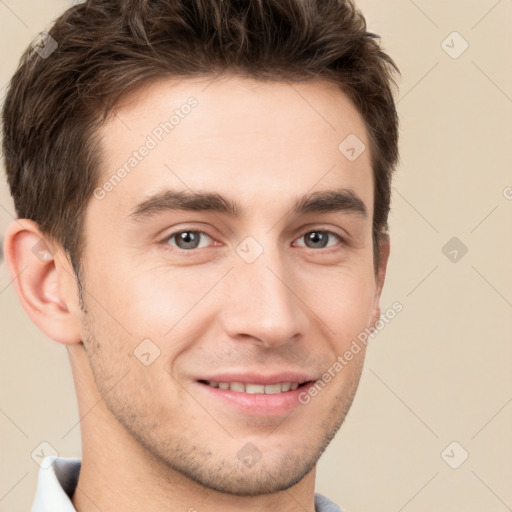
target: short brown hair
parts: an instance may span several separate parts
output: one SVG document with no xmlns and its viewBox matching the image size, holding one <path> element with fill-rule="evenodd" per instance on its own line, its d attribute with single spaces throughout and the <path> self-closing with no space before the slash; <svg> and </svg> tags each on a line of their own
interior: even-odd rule
<svg viewBox="0 0 512 512">
<path fill-rule="evenodd" d="M 398 159 L 398 121 L 392 90 L 396 65 L 380 47 L 377 35 L 367 32 L 365 19 L 349 0 L 89 0 L 70 8 L 59 17 L 48 33 L 59 45 L 47 59 L 33 44 L 24 54 L 10 85 L 3 111 L 3 148 L 8 181 L 18 217 L 34 220 L 43 233 L 58 242 L 68 254 L 77 275 L 84 244 L 83 223 L 85 210 L 100 176 L 98 129 L 122 97 L 148 81 L 166 77 L 210 76 L 230 71 L 245 77 L 269 81 L 298 81 L 322 77 L 337 83 L 362 115 L 369 134 L 375 187 L 373 229 L 375 263 L 378 259 L 378 242 L 388 231 L 387 221 L 390 205 L 391 176 Z"/>
</svg>

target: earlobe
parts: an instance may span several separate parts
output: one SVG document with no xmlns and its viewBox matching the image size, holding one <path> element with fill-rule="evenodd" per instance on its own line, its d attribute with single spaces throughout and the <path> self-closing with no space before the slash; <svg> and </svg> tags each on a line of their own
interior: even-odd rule
<svg viewBox="0 0 512 512">
<path fill-rule="evenodd" d="M 66 259 L 56 245 L 48 240 L 39 230 L 36 223 L 27 219 L 18 219 L 10 225 L 5 235 L 4 248 L 4 254 L 14 288 L 23 307 L 33 322 L 48 336 L 56 341 L 68 345 L 80 342 L 79 315 L 78 299 L 68 292 L 73 287 L 63 285 L 66 281 L 73 280 L 73 274 L 66 271 Z"/>
</svg>

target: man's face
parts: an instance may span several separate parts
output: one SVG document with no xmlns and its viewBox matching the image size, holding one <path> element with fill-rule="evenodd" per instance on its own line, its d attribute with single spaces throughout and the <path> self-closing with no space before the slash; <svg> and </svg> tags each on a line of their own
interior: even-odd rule
<svg viewBox="0 0 512 512">
<path fill-rule="evenodd" d="M 372 246 L 373 184 L 369 149 L 353 160 L 354 152 L 339 144 L 353 134 L 369 148 L 369 142 L 361 116 L 335 85 L 323 81 L 294 84 L 256 82 L 230 76 L 216 81 L 160 81 L 133 96 L 102 129 L 102 178 L 87 210 L 85 226 L 86 248 L 83 260 L 85 310 L 82 337 L 97 388 L 117 420 L 150 455 L 207 487 L 234 494 L 260 494 L 288 488 L 313 470 L 316 461 L 341 424 L 351 404 L 362 369 L 364 348 L 304 406 L 299 400 L 348 349 L 357 335 L 377 319 L 378 301 Z M 190 200 L 180 201 L 173 193 L 189 194 Z M 207 200 L 194 194 L 216 194 Z M 239 211 L 226 207 L 232 202 Z"/>
</svg>

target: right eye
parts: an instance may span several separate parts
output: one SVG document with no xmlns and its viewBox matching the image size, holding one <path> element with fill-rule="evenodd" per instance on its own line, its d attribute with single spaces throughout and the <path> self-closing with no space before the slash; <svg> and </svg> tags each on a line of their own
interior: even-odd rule
<svg viewBox="0 0 512 512">
<path fill-rule="evenodd" d="M 171 245 L 179 249 L 187 251 L 191 250 L 205 247 L 205 245 L 201 245 L 201 237 L 205 238 L 212 240 L 207 234 L 201 231 L 187 230 L 183 230 L 172 233 L 161 242 L 167 245 Z"/>
</svg>

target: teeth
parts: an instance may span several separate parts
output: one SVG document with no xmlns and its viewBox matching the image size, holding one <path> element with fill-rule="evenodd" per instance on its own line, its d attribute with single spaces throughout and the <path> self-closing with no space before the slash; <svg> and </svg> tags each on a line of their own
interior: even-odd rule
<svg viewBox="0 0 512 512">
<path fill-rule="evenodd" d="M 277 384 L 273 385 L 265 385 L 265 394 L 275 394 L 280 393 L 282 392 L 282 388 L 281 384 Z"/>
<path fill-rule="evenodd" d="M 236 382 L 234 382 L 230 384 L 230 388 L 232 391 L 241 392 L 245 392 L 245 385 L 242 383 Z"/>
<path fill-rule="evenodd" d="M 244 392 L 251 394 L 261 394 L 265 393 L 265 387 L 264 385 L 252 384 L 247 384 L 246 383 Z"/>
<path fill-rule="evenodd" d="M 246 384 L 238 382 L 234 382 L 228 383 L 229 382 L 206 381 L 210 387 L 218 388 L 224 390 L 229 390 L 237 392 L 244 392 L 250 394 L 278 394 L 283 392 L 287 392 L 291 390 L 295 390 L 299 387 L 299 383 L 289 383 L 291 382 L 276 384 L 266 384 L 268 385 L 250 383 Z"/>
</svg>

